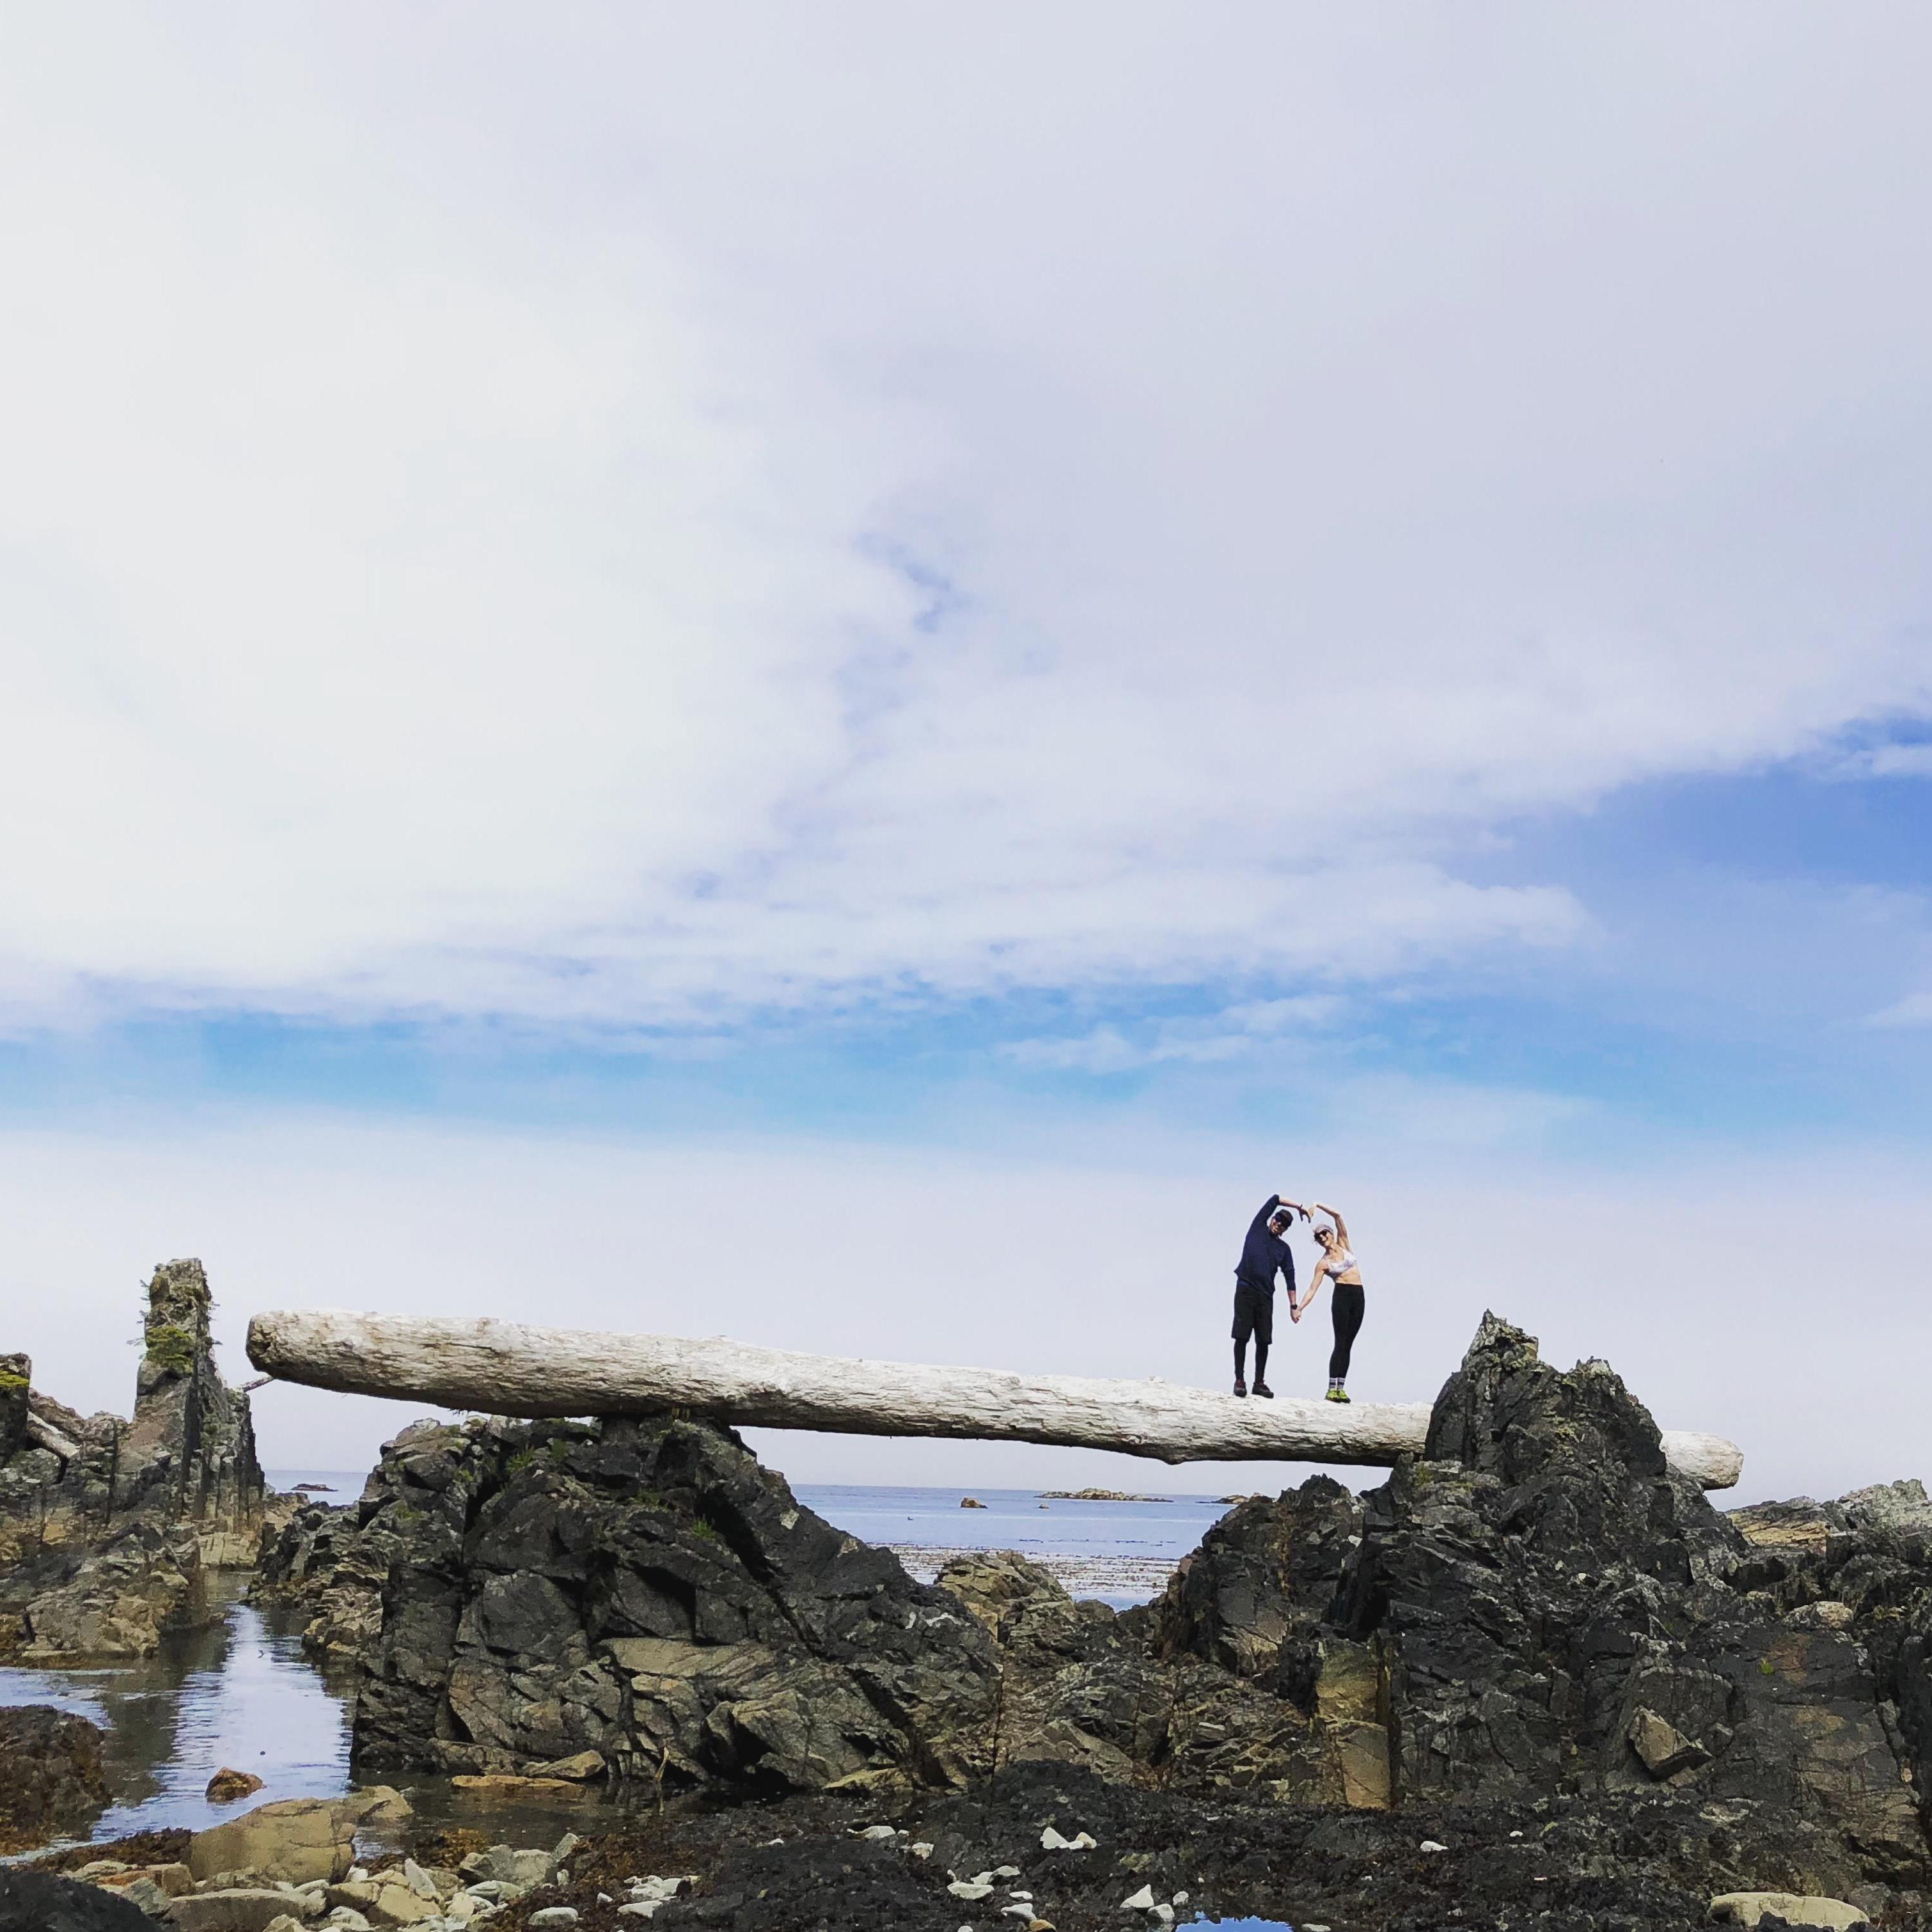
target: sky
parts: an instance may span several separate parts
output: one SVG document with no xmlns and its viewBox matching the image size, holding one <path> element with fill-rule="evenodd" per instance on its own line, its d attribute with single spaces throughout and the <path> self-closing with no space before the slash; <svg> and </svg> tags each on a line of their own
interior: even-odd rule
<svg viewBox="0 0 1932 1932">
<path fill-rule="evenodd" d="M 1369 1310 L 1352 1384 L 1363 1399 L 1427 1400 L 1490 1306 L 1538 1332 L 1552 1359 L 1609 1358 L 1666 1425 L 1734 1435 L 1753 1497 L 1932 1473 L 1923 1406 L 1932 1030 L 1932 139 L 1924 10 L 1797 5 L 1259 5 L 403 6 L 16 8 L 0 20 L 0 217 L 9 238 L 0 435 L 0 1305 L 43 1387 L 80 1406 L 125 1407 L 138 1285 L 160 1258 L 206 1262 L 232 1374 L 250 1312 L 304 1304 L 490 1314 L 896 1358 L 1222 1383 L 1232 1268 L 1249 1215 L 1276 1188 L 1340 1202 L 1365 1264 Z M 759 1435 L 795 1478 L 1258 1487 L 1282 1470 L 1159 1467 L 1075 1450 Z M 356 1467 L 403 1418 L 385 1405 L 276 1387 L 256 1400 L 272 1466 Z M 1322 1322 L 1278 1347 L 1276 1384 L 1319 1391 Z"/>
</svg>

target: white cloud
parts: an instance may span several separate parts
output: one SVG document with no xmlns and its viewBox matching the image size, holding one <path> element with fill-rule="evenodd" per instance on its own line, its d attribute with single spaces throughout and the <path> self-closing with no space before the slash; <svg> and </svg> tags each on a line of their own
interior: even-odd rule
<svg viewBox="0 0 1932 1932">
<path fill-rule="evenodd" d="M 1580 806 L 1632 779 L 1810 753 L 1853 721 L 1926 707 L 1922 537 L 1932 500 L 1922 199 L 1932 138 L 1915 86 L 1930 29 L 1902 10 L 1856 34 L 1803 10 L 1697 22 L 1666 8 L 1466 20 L 1071 5 L 998 33 L 982 18 L 850 4 L 836 16 L 592 9 L 556 20 L 343 7 L 313 20 L 12 15 L 0 70 L 0 201 L 10 235 L 0 608 L 0 1005 L 28 1021 L 154 1004 L 712 1024 L 750 1005 L 1249 974 L 1334 982 L 1477 951 L 1565 944 L 1583 928 L 1564 891 L 1481 892 L 1455 876 L 1457 840 L 1510 813 Z"/>
<path fill-rule="evenodd" d="M 1042 1037 L 1003 1042 L 1000 1057 L 1023 1069 L 1108 1074 L 1166 1063 L 1212 1064 L 1243 1058 L 1295 1034 L 1333 1025 L 1346 1010 L 1346 1002 L 1335 995 L 1306 995 L 1237 1004 L 1210 1016 L 1166 1018 L 1142 1030 L 1132 1040 L 1117 1026 L 1104 1024 L 1084 1035 Z"/>
<path fill-rule="evenodd" d="M 1915 778 L 1932 776 L 1932 742 L 1887 743 L 1847 754 L 1832 761 L 1826 769 L 1829 776 L 1842 778 L 1859 779 L 1892 777 Z"/>
<path fill-rule="evenodd" d="M 1871 1015 L 1866 1024 L 1880 1028 L 1932 1026 L 1932 991 L 1916 992 Z"/>
</svg>

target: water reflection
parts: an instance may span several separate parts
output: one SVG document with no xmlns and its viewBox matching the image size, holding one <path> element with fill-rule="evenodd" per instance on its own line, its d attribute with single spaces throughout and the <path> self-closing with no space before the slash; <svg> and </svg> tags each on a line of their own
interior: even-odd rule
<svg viewBox="0 0 1932 1932">
<path fill-rule="evenodd" d="M 200 1828 L 236 1814 L 238 1807 L 211 1805 L 203 1794 L 209 1778 L 224 1765 L 262 1777 L 267 1787 L 260 1799 L 337 1796 L 348 1787 L 349 1724 L 345 1702 L 301 1654 L 298 1628 L 278 1627 L 272 1615 L 239 1600 L 244 1579 L 222 1579 L 224 1621 L 211 1629 L 168 1639 L 154 1658 L 130 1664 L 54 1670 L 0 1668 L 0 1704 L 46 1703 L 90 1718 L 108 1733 L 104 1753 L 114 1802 L 89 1836 L 100 1839 L 162 1826 Z"/>
<path fill-rule="evenodd" d="M 114 1802 L 88 1836 L 98 1840 L 156 1828 L 202 1828 L 259 1802 L 299 1797 L 334 1797 L 349 1789 L 351 1708 L 346 1680 L 332 1682 L 300 1649 L 302 1612 L 254 1606 L 242 1600 L 247 1577 L 233 1574 L 214 1579 L 224 1618 L 214 1628 L 169 1640 L 155 1658 L 136 1663 L 57 1670 L 0 1668 L 0 1704 L 47 1703 L 89 1717 L 107 1732 L 104 1752 Z M 837 1526 L 871 1540 L 909 1546 L 1000 1547 L 1147 1564 L 1160 1580 L 1226 1507 L 1210 1498 L 1180 1496 L 1164 1502 L 1096 1504 L 1016 1491 L 982 1491 L 987 1509 L 961 1512 L 958 1491 L 804 1485 L 796 1493 Z M 597 1814 L 652 1809 L 659 1796 L 650 1784 L 576 1792 L 464 1792 L 444 1779 L 373 1774 L 404 1789 L 423 1823 L 470 1826 L 522 1845 L 550 1845 L 568 1828 L 597 1829 Z M 212 1806 L 203 1795 L 209 1778 L 224 1765 L 262 1778 L 264 1791 L 243 1804 Z M 360 1475 L 278 1471 L 280 1487 L 306 1480 L 329 1484 L 334 1501 L 360 1489 Z M 1150 1594 L 1142 1588 L 1110 1599 L 1121 1606 Z M 1104 1586 L 1087 1586 L 1079 1594 L 1104 1594 Z M 1241 1932 L 1272 1932 L 1264 1921 Z"/>
</svg>

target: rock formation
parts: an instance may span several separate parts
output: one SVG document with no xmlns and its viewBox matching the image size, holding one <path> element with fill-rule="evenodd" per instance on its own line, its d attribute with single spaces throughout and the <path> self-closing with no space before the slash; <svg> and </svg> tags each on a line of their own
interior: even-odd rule
<svg viewBox="0 0 1932 1932">
<path fill-rule="evenodd" d="M 1487 1821 L 1574 1816 L 1580 1848 L 1597 1832 L 1643 1850 L 1642 1913 L 1604 1924 L 1688 1923 L 1682 1887 L 1909 1902 L 1932 1874 L 1917 1796 L 1932 1774 L 1932 1504 L 1916 1484 L 1722 1514 L 1667 1461 L 1654 1420 L 1604 1364 L 1557 1372 L 1520 1331 L 1490 1317 L 1432 1408 L 1423 1452 L 1361 1497 L 1324 1477 L 1232 1509 L 1150 1605 L 1122 1615 L 1072 1600 L 1037 1565 L 1000 1553 L 955 1561 L 930 1590 L 812 1516 L 723 1428 L 669 1416 L 588 1424 L 419 1426 L 392 1444 L 356 1509 L 305 1510 L 272 1550 L 264 1574 L 313 1606 L 310 1642 L 353 1662 L 359 1678 L 356 1749 L 362 1761 L 537 1774 L 593 1752 L 606 1775 L 728 1791 L 974 1792 L 989 1778 L 1096 1778 L 1106 1788 L 1219 1804 L 1342 1804 L 1360 1814 Z"/>
<path fill-rule="evenodd" d="M 249 1400 L 225 1385 L 214 1363 L 210 1330 L 212 1300 L 201 1262 L 188 1258 L 158 1265 L 148 1287 L 142 1358 L 137 1374 L 135 1408 L 122 1453 L 133 1463 L 160 1470 L 169 1493 L 167 1507 L 175 1520 L 196 1525 L 202 1532 L 204 1559 L 218 1567 L 245 1567 L 253 1563 L 266 1485 L 257 1458 Z"/>
<path fill-rule="evenodd" d="M 246 1397 L 224 1387 L 212 1360 L 208 1287 L 200 1262 L 180 1261 L 158 1266 L 148 1289 L 132 1421 L 106 1413 L 86 1418 L 31 1388 L 31 1365 L 23 1355 L 0 1357 L 0 1656 L 18 1653 L 32 1662 L 148 1654 L 166 1630 L 191 1626 L 206 1614 L 203 1570 L 253 1564 L 263 1516 L 266 1492 Z"/>
<path fill-rule="evenodd" d="M 1208 1656 L 1306 1705 L 1352 1646 L 1365 1678 L 1356 1748 L 1365 1760 L 1385 1748 L 1387 1791 L 1396 1804 L 1652 1799 L 1677 1793 L 1773 1831 L 1756 1875 L 1801 1892 L 1923 1884 L 1929 1855 L 1916 1796 L 1932 1772 L 1932 1509 L 1916 1483 L 1863 1492 L 1839 1505 L 1778 1504 L 1724 1516 L 1665 1467 L 1649 1417 L 1605 1366 L 1587 1363 L 1564 1375 L 1541 1363 L 1529 1338 L 1490 1318 L 1434 1408 L 1426 1454 L 1358 1500 L 1317 1479 L 1275 1501 L 1244 1503 L 1212 1530 L 1155 1608 L 1160 1643 Z"/>
<path fill-rule="evenodd" d="M 262 1588 L 304 1590 L 317 1611 L 310 1646 L 352 1654 L 359 1666 L 353 1747 L 361 1764 L 544 1775 L 554 1762 L 592 1752 L 613 1775 L 679 1786 L 711 1783 L 755 1792 L 822 1787 L 882 1773 L 942 1784 L 965 1778 L 989 1728 L 997 1672 L 986 1636 L 950 1597 L 908 1579 L 895 1557 L 830 1528 L 725 1431 L 664 1418 L 590 1426 L 419 1425 L 388 1446 L 348 1532 L 342 1513 L 306 1510 L 264 1554 Z"/>
</svg>

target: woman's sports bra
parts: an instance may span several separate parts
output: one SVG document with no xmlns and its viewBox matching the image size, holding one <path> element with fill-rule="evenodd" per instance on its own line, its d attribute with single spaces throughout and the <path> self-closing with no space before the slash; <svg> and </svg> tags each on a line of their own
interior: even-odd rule
<svg viewBox="0 0 1932 1932">
<path fill-rule="evenodd" d="M 1327 1256 L 1329 1270 L 1334 1276 L 1358 1268 L 1359 1264 L 1352 1250 L 1345 1247 L 1339 1256 L 1330 1252 Z"/>
</svg>

